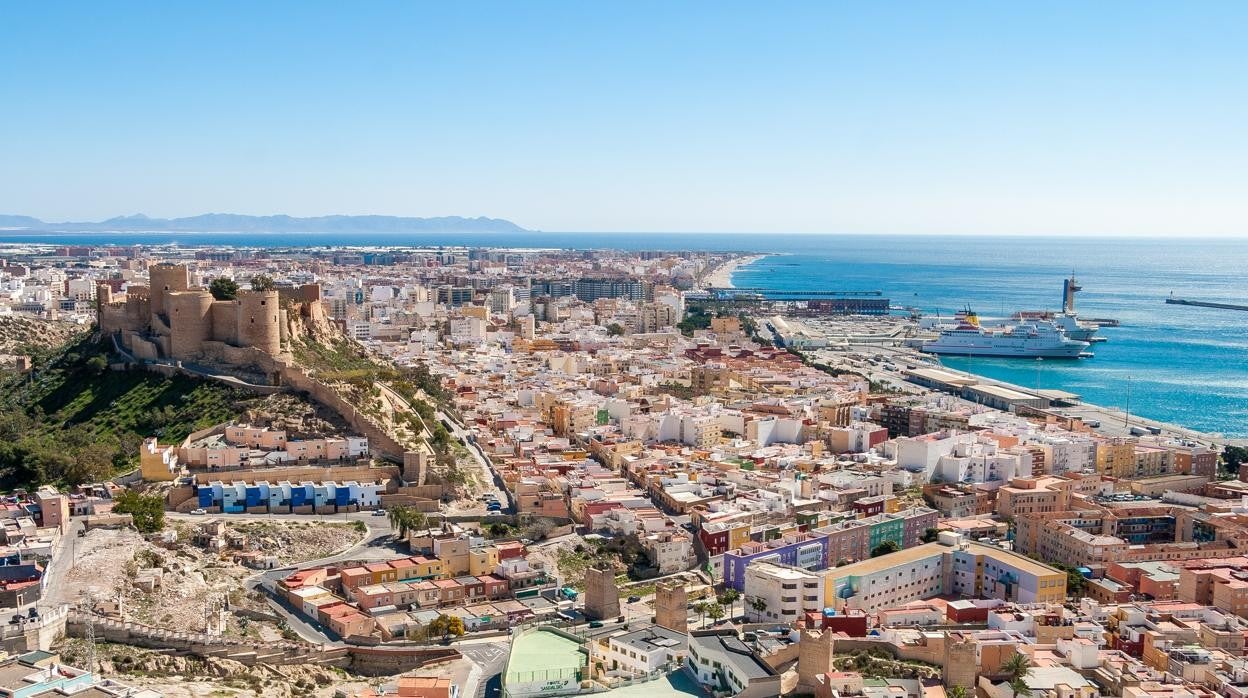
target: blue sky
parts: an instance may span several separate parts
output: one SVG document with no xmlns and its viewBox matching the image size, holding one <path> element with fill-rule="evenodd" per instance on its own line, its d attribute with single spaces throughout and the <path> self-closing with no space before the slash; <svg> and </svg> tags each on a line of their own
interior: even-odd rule
<svg viewBox="0 0 1248 698">
<path fill-rule="evenodd" d="M 1243 40 L 1248 4 L 1117 2 L 994 3 L 520 2 L 480 3 L 183 3 L 67 2 L 0 4 L 0 211 L 57 220 L 95 219 L 137 212 L 166 217 L 207 212 L 496 216 L 542 230 L 1215 235 L 1248 234 L 1248 47 Z"/>
</svg>

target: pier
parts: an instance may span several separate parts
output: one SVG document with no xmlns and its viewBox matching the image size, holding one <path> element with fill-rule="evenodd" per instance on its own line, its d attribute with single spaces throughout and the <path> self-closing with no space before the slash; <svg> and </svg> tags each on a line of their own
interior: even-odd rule
<svg viewBox="0 0 1248 698">
<path fill-rule="evenodd" d="M 846 291 L 824 290 L 788 290 L 770 289 L 758 287 L 709 287 L 705 290 L 715 296 L 729 296 L 740 293 L 760 294 L 770 296 L 796 296 L 817 298 L 818 297 L 875 297 L 882 296 L 882 290 L 863 290 Z"/>
<path fill-rule="evenodd" d="M 1223 309 L 1244 311 L 1248 311 L 1248 305 L 1225 303 L 1203 301 L 1199 301 L 1177 298 L 1170 296 L 1164 301 L 1168 304 L 1182 305 Z"/>
</svg>

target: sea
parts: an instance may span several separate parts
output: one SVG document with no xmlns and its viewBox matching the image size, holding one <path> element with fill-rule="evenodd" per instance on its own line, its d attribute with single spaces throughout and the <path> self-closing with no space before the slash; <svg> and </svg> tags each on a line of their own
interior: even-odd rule
<svg viewBox="0 0 1248 698">
<path fill-rule="evenodd" d="M 1108 341 L 1093 345 L 1094 357 L 1070 361 L 943 357 L 947 366 L 1023 386 L 1067 390 L 1096 405 L 1131 409 L 1132 414 L 1231 437 L 1248 437 L 1248 312 L 1164 304 L 1167 295 L 1190 299 L 1248 304 L 1248 240 L 1046 237 L 673 233 L 367 233 L 35 233 L 0 230 L 0 243 L 194 245 L 275 247 L 400 246 L 467 246 L 645 250 L 736 251 L 768 254 L 755 263 L 738 268 L 732 277 L 735 286 L 777 290 L 878 290 L 894 304 L 948 316 L 967 307 L 986 317 L 1005 317 L 1017 310 L 1060 309 L 1062 282 L 1074 272 L 1084 289 L 1077 297 L 1077 310 L 1081 316 L 1115 318 L 1121 326 L 1101 330 Z"/>
</svg>

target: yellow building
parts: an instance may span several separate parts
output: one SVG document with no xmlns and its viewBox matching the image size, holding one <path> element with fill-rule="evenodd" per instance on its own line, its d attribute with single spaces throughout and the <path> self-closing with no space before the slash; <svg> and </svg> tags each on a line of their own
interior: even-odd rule
<svg viewBox="0 0 1248 698">
<path fill-rule="evenodd" d="M 400 579 L 404 581 L 415 579 L 442 579 L 447 577 L 445 566 L 441 560 L 422 556 L 408 558 L 412 564 L 401 571 Z"/>
<path fill-rule="evenodd" d="M 144 440 L 140 449 L 140 468 L 142 479 L 147 482 L 166 481 L 174 480 L 179 468 L 175 447 L 169 446 L 159 446 L 155 436 Z"/>
<path fill-rule="evenodd" d="M 728 530 L 729 537 L 728 542 L 728 550 L 735 550 L 740 548 L 750 541 L 750 536 L 751 524 L 747 522 L 743 522 L 732 525 Z"/>
<path fill-rule="evenodd" d="M 1120 478 L 1133 476 L 1136 469 L 1135 442 L 1125 439 L 1111 439 L 1097 442 L 1095 454 L 1096 472 L 1104 476 Z"/>
<path fill-rule="evenodd" d="M 499 562 L 498 549 L 492 546 L 488 546 L 471 550 L 469 556 L 469 574 L 473 576 L 482 576 L 491 574 Z"/>
</svg>

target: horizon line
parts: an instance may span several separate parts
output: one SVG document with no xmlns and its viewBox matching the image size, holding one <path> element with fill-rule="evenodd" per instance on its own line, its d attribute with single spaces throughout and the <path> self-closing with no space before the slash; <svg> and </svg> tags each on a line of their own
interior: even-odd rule
<svg viewBox="0 0 1248 698">
<path fill-rule="evenodd" d="M 320 235 L 443 235 L 454 236 L 477 235 L 498 235 L 521 236 L 534 234 L 579 235 L 692 235 L 852 237 L 963 237 L 1124 239 L 1150 239 L 1225 240 L 1248 239 L 1248 231 L 1240 233 L 1110 232 L 1083 232 L 1061 231 L 1056 232 L 976 231 L 936 231 L 924 232 L 902 231 L 758 231 L 736 230 L 717 231 L 711 230 L 633 230 L 533 229 L 485 231 L 450 230 L 446 231 L 344 231 L 210 230 L 55 230 L 19 227 L 0 227 L 0 235 L 54 236 L 75 235 L 105 236 L 114 235 L 288 235 L 297 234 Z M 330 214 L 350 216 L 354 214 Z"/>
</svg>

